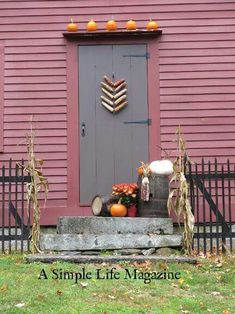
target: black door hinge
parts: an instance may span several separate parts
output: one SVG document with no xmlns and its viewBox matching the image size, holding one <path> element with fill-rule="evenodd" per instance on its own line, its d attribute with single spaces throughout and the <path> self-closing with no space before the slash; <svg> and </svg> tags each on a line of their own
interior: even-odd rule
<svg viewBox="0 0 235 314">
<path fill-rule="evenodd" d="M 152 121 L 151 119 L 146 119 L 148 120 L 144 120 L 132 121 L 125 121 L 122 123 L 127 124 L 140 124 L 151 125 Z"/>
<path fill-rule="evenodd" d="M 136 59 L 136 57 L 149 59 L 150 57 L 150 53 L 148 52 L 144 54 L 131 54 L 121 55 L 124 57 L 135 57 Z"/>
</svg>

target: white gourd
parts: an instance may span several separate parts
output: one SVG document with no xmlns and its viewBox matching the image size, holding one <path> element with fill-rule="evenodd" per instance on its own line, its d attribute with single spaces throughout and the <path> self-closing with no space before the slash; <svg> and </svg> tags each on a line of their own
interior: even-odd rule
<svg viewBox="0 0 235 314">
<path fill-rule="evenodd" d="M 169 160 L 156 160 L 158 161 L 153 161 L 149 166 L 150 169 L 153 174 L 164 175 L 171 175 L 173 172 L 173 163 Z"/>
</svg>

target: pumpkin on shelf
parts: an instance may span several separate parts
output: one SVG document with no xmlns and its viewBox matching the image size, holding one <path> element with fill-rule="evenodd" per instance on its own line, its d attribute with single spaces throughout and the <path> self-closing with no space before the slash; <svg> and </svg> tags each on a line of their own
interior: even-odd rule
<svg viewBox="0 0 235 314">
<path fill-rule="evenodd" d="M 75 23 L 74 22 L 72 18 L 70 22 L 67 26 L 67 31 L 70 32 L 74 32 L 78 31 L 78 25 Z"/>
<path fill-rule="evenodd" d="M 132 31 L 137 29 L 137 26 L 136 21 L 135 21 L 131 19 L 132 20 L 128 20 L 126 24 L 126 29 L 130 31 L 132 30 Z"/>
<path fill-rule="evenodd" d="M 119 202 L 117 204 L 113 204 L 110 209 L 111 216 L 116 217 L 125 217 L 127 214 L 127 209 L 125 205 L 124 207 L 123 203 L 122 205 L 119 199 Z"/>
<path fill-rule="evenodd" d="M 147 27 L 146 25 L 147 30 L 157 30 L 158 29 L 158 25 L 157 22 L 151 19 L 150 20 L 147 24 Z"/>
<path fill-rule="evenodd" d="M 92 18 L 87 24 L 87 31 L 96 31 L 97 29 L 97 24 Z"/>
<path fill-rule="evenodd" d="M 109 31 L 116 31 L 117 29 L 117 23 L 116 22 L 113 18 L 109 20 L 106 24 L 106 30 Z"/>
</svg>

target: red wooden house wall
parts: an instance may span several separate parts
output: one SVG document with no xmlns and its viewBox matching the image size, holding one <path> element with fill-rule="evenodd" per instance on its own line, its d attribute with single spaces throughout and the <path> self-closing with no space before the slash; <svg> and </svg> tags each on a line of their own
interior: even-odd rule
<svg viewBox="0 0 235 314">
<path fill-rule="evenodd" d="M 25 135 L 27 131 L 29 118 L 33 113 L 37 135 L 37 156 L 45 160 L 44 174 L 49 178 L 50 190 L 48 208 L 43 217 L 44 221 L 49 224 L 56 222 L 56 216 L 66 213 L 67 199 L 67 104 L 66 65 L 66 44 L 62 34 L 71 17 L 78 23 L 80 30 L 84 30 L 88 20 L 92 18 L 96 20 L 100 28 L 104 28 L 105 23 L 112 15 L 117 21 L 120 28 L 124 26 L 127 19 L 132 18 L 136 20 L 139 28 L 144 28 L 149 17 L 157 20 L 163 33 L 159 40 L 161 127 L 161 146 L 173 156 L 175 147 L 172 141 L 177 126 L 181 124 L 187 143 L 188 153 L 194 161 L 203 157 L 207 160 L 217 157 L 220 162 L 225 162 L 228 157 L 233 163 L 235 160 L 235 1 L 231 0 L 147 0 L 113 1 L 109 0 L 65 1 L 0 0 L 0 53 L 4 59 L 4 71 L 0 68 L 0 113 L 5 121 L 0 131 L 1 162 L 12 157 L 14 161 L 25 157 Z M 76 213 L 75 208 L 72 213 Z"/>
</svg>

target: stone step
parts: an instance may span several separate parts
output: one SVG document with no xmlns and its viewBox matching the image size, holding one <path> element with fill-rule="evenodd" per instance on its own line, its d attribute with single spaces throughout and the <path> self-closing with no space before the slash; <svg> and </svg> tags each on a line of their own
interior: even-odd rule
<svg viewBox="0 0 235 314">
<path fill-rule="evenodd" d="M 39 262 L 48 263 L 53 263 L 57 261 L 64 262 L 68 262 L 85 264 L 92 263 L 116 263 L 125 261 L 128 262 L 143 262 L 147 261 L 154 262 L 162 262 L 160 261 L 169 262 L 185 263 L 196 264 L 198 259 L 184 256 L 94 256 L 78 255 L 44 254 L 38 254 L 36 255 L 27 255 L 25 259 L 29 263 Z"/>
<path fill-rule="evenodd" d="M 182 235 L 167 235 L 145 234 L 104 234 L 100 235 L 88 234 L 42 234 L 41 237 L 41 249 L 49 251 L 73 251 L 80 250 L 78 251 L 89 250 L 104 250 L 113 249 L 136 248 L 145 248 L 174 247 L 178 247 L 182 246 Z"/>
<path fill-rule="evenodd" d="M 143 218 L 137 217 L 133 218 L 127 217 L 77 217 L 68 216 L 64 217 L 60 217 L 58 221 L 57 232 L 60 234 L 90 234 L 90 233 L 99 235 L 100 234 L 165 234 L 173 234 L 173 224 L 171 218 Z"/>
</svg>

